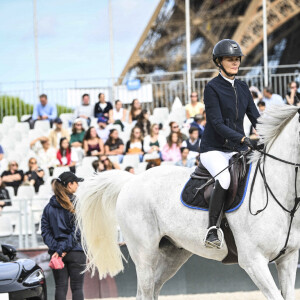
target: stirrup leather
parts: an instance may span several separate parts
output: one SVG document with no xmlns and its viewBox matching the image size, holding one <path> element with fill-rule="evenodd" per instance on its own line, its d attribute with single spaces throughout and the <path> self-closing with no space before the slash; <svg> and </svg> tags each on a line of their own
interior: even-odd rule
<svg viewBox="0 0 300 300">
<path fill-rule="evenodd" d="M 217 230 L 217 234 L 219 232 L 221 237 L 220 241 L 220 243 L 221 241 L 220 246 L 215 245 L 217 246 L 216 247 L 217 249 L 221 249 L 223 247 L 224 239 L 224 234 L 221 228 L 216 226 L 211 226 L 207 231 L 203 241 L 205 246 L 208 247 L 206 244 L 206 240 L 209 232 L 210 230 L 215 229 Z"/>
</svg>

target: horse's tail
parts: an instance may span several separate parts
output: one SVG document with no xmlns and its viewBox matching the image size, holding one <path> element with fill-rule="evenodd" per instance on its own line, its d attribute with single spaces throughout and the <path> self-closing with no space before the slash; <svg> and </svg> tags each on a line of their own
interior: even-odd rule
<svg viewBox="0 0 300 300">
<path fill-rule="evenodd" d="M 123 270 L 122 254 L 119 246 L 117 242 L 118 231 L 116 213 L 116 204 L 118 196 L 125 183 L 131 179 L 133 175 L 128 172 L 115 170 L 103 172 L 87 179 L 79 189 L 76 204 L 76 217 L 78 226 L 81 232 L 81 240 L 84 251 L 87 256 L 87 263 L 86 270 L 91 270 L 93 276 L 97 267 L 100 279 L 108 275 L 113 276 Z"/>
</svg>

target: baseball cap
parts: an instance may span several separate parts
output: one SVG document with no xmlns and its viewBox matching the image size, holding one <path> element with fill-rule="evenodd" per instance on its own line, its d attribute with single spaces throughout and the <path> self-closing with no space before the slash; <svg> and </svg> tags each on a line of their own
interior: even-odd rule
<svg viewBox="0 0 300 300">
<path fill-rule="evenodd" d="M 99 117 L 98 119 L 98 123 L 101 123 L 99 122 L 107 124 L 108 120 L 107 118 L 103 117 Z"/>
<path fill-rule="evenodd" d="M 61 124 L 63 123 L 61 119 L 62 118 L 57 117 L 59 118 L 56 118 L 54 119 L 54 123 Z"/>
<path fill-rule="evenodd" d="M 67 186 L 68 183 L 77 182 L 81 182 L 85 180 L 82 178 L 77 177 L 75 174 L 69 171 L 61 173 L 57 179 L 62 185 Z"/>
</svg>

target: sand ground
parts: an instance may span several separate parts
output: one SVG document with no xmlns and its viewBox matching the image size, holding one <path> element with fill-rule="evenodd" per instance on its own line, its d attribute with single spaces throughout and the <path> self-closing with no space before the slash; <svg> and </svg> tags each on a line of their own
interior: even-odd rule
<svg viewBox="0 0 300 300">
<path fill-rule="evenodd" d="M 207 294 L 187 295 L 161 296 L 160 295 L 159 300 L 263 300 L 267 299 L 260 293 L 262 292 L 258 292 L 254 291 L 256 292 L 245 292 L 225 293 Z M 135 300 L 135 297 L 131 297 L 125 298 L 122 297 L 118 298 L 107 298 L 97 299 L 100 300 Z M 300 299 L 300 290 L 296 290 L 296 299 Z"/>
</svg>

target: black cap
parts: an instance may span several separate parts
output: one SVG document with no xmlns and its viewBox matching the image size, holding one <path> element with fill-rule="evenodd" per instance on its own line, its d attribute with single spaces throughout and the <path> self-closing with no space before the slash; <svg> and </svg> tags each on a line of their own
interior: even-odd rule
<svg viewBox="0 0 300 300">
<path fill-rule="evenodd" d="M 62 118 L 56 117 L 58 118 L 55 118 L 53 122 L 58 124 L 62 124 L 63 123 L 61 119 Z"/>
<path fill-rule="evenodd" d="M 75 174 L 69 171 L 65 172 L 63 172 L 57 179 L 62 185 L 67 186 L 68 183 L 77 182 L 81 182 L 85 180 L 82 178 L 77 177 Z"/>
</svg>

